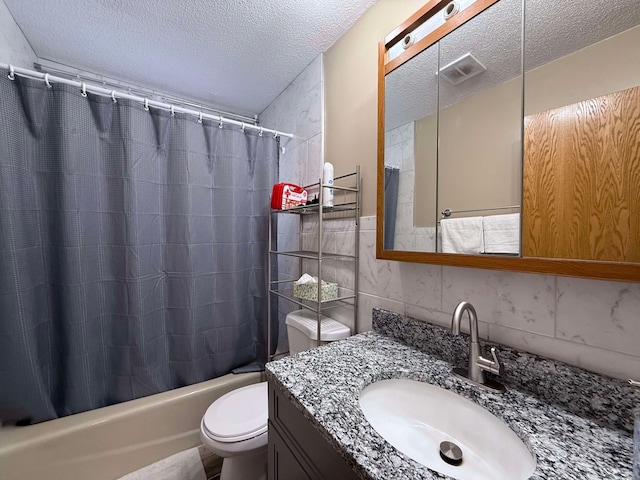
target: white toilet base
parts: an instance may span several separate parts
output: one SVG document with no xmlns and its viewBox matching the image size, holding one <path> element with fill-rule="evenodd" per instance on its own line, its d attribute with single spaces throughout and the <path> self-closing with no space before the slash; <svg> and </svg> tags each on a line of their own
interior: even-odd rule
<svg viewBox="0 0 640 480">
<path fill-rule="evenodd" d="M 220 480 L 267 480 L 267 467 L 268 457 L 267 448 L 266 446 L 246 455 L 236 455 L 224 458 L 221 473 Z"/>
</svg>

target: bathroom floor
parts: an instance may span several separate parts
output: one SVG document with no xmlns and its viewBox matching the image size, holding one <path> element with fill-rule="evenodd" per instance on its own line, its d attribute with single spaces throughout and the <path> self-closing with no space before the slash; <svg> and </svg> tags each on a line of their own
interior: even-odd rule
<svg viewBox="0 0 640 480">
<path fill-rule="evenodd" d="M 162 459 L 119 478 L 118 480 L 214 480 L 219 479 L 222 466 L 222 458 L 209 451 L 203 444 L 198 447 L 186 450 Z"/>
<path fill-rule="evenodd" d="M 216 480 L 219 478 L 222 466 L 222 458 L 209 451 L 204 445 L 200 445 L 198 448 L 205 473 L 207 480 Z"/>
</svg>

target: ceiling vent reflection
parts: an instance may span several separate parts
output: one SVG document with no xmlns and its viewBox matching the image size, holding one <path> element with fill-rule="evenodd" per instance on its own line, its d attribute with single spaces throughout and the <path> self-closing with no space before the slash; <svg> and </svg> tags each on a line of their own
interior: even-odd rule
<svg viewBox="0 0 640 480">
<path fill-rule="evenodd" d="M 445 80 L 452 85 L 457 85 L 464 81 L 469 79 L 485 71 L 486 67 L 471 53 L 467 53 L 454 61 L 443 67 L 439 71 Z"/>
</svg>

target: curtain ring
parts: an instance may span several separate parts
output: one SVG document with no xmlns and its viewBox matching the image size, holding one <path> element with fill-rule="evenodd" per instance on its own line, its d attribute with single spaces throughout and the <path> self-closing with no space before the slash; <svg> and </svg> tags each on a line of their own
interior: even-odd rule
<svg viewBox="0 0 640 480">
<path fill-rule="evenodd" d="M 173 103 L 170 107 L 170 111 L 171 117 L 175 117 L 175 109 Z"/>
<path fill-rule="evenodd" d="M 241 128 L 242 133 L 245 133 L 245 123 L 243 122 L 242 121 Z"/>
<path fill-rule="evenodd" d="M 86 83 L 82 82 L 81 87 L 81 94 L 83 97 L 87 97 Z"/>
<path fill-rule="evenodd" d="M 202 124 L 203 122 L 203 116 L 202 112 L 199 112 L 198 121 L 198 123 Z"/>
<path fill-rule="evenodd" d="M 221 129 L 223 128 L 223 125 L 222 118 L 220 118 L 218 128 Z"/>
<path fill-rule="evenodd" d="M 276 139 L 278 138 L 278 134 L 279 136 L 277 129 L 274 133 L 274 134 L 273 138 Z"/>
<path fill-rule="evenodd" d="M 52 86 L 49 80 L 49 73 L 46 73 L 44 76 L 44 81 L 46 85 L 48 88 L 52 88 Z"/>
<path fill-rule="evenodd" d="M 145 111 L 149 111 L 149 103 L 148 98 L 145 98 L 144 101 L 144 107 Z"/>
<path fill-rule="evenodd" d="M 111 93 L 111 98 L 114 103 L 117 103 L 116 94 L 115 90 L 112 90 Z"/>
<path fill-rule="evenodd" d="M 13 65 L 9 64 L 9 70 L 8 79 L 13 80 L 11 81 L 15 80 L 15 69 Z"/>
<path fill-rule="evenodd" d="M 261 127 L 260 126 L 259 137 L 262 137 L 263 135 L 263 127 Z"/>
</svg>

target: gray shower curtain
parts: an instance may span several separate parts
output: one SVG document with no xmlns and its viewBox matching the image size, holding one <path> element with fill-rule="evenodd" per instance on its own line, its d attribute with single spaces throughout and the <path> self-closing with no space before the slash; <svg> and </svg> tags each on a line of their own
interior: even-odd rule
<svg viewBox="0 0 640 480">
<path fill-rule="evenodd" d="M 95 96 L 83 97 L 79 89 L 56 83 L 49 89 L 43 82 L 19 77 L 12 81 L 0 70 L 0 419 L 37 422 L 125 401 L 216 377 L 264 356 L 266 339 L 266 262 L 269 196 L 277 171 L 277 142 L 271 137 L 245 133 L 185 115 L 150 109 L 131 101 Z"/>
<path fill-rule="evenodd" d="M 400 169 L 393 167 L 385 166 L 384 199 L 384 229 L 383 248 L 386 250 L 393 250 L 395 242 L 395 229 L 397 214 Z"/>
</svg>

